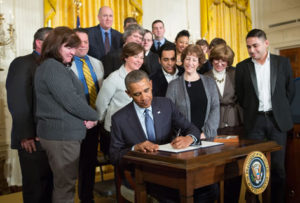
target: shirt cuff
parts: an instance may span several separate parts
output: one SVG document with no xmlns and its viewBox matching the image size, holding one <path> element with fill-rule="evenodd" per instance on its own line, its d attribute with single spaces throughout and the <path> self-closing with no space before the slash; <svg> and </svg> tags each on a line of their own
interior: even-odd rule
<svg viewBox="0 0 300 203">
<path fill-rule="evenodd" d="M 191 136 L 193 139 L 194 140 L 193 143 L 192 142 L 190 146 L 196 145 L 198 142 L 198 140 L 194 135 L 190 134 L 186 136 Z"/>
</svg>

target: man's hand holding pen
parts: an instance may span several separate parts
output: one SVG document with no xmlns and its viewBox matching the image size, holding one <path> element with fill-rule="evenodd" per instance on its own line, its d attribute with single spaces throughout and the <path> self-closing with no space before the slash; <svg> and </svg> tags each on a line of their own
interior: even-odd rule
<svg viewBox="0 0 300 203">
<path fill-rule="evenodd" d="M 180 149 L 185 148 L 191 145 L 194 141 L 195 140 L 191 137 L 193 136 L 186 135 L 188 136 L 180 136 L 181 134 L 181 129 L 179 129 L 177 133 L 175 138 L 171 143 L 172 147 L 176 149 Z"/>
<path fill-rule="evenodd" d="M 191 145 L 194 141 L 195 140 L 191 137 L 193 136 L 186 135 L 188 136 L 177 136 L 171 143 L 172 147 L 176 149 L 180 149 L 185 148 Z"/>
</svg>

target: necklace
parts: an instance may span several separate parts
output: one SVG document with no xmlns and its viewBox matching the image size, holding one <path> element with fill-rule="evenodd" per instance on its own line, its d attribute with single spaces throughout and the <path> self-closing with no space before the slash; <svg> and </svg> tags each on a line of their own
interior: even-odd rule
<svg viewBox="0 0 300 203">
<path fill-rule="evenodd" d="M 189 80 L 187 85 L 190 89 L 191 86 L 191 82 Z"/>
<path fill-rule="evenodd" d="M 214 80 L 218 82 L 219 83 L 225 82 L 224 81 L 224 77 L 221 79 L 220 80 L 218 79 L 214 76 Z"/>
</svg>

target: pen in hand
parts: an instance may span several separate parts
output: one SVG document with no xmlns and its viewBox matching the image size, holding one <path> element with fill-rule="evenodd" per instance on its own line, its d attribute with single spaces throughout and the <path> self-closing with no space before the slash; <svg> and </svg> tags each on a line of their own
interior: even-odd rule
<svg viewBox="0 0 300 203">
<path fill-rule="evenodd" d="M 181 132 L 181 127 L 177 132 L 176 137 L 179 137 Z"/>
</svg>

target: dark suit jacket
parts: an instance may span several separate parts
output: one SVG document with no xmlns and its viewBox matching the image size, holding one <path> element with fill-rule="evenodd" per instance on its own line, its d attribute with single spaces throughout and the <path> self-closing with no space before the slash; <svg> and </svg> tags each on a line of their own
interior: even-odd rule
<svg viewBox="0 0 300 203">
<path fill-rule="evenodd" d="M 110 52 L 102 58 L 102 60 L 104 68 L 104 78 L 105 78 L 111 73 L 120 68 L 120 67 L 123 63 L 122 59 L 121 61 L 122 48 L 120 48 L 112 52 Z"/>
<path fill-rule="evenodd" d="M 200 74 L 204 74 L 209 71 L 212 70 L 213 67 L 209 60 L 207 60 L 201 67 L 199 70 L 196 71 Z"/>
<path fill-rule="evenodd" d="M 102 58 L 102 60 L 104 68 L 104 78 L 107 78 L 109 74 L 110 74 L 121 67 L 122 64 L 124 63 L 121 58 L 122 50 L 124 49 L 120 48 L 115 51 L 111 52 L 110 52 Z M 151 70 L 151 68 L 147 67 L 145 63 L 144 61 L 140 69 L 143 70 L 149 74 L 151 73 L 147 72 Z"/>
<path fill-rule="evenodd" d="M 294 80 L 296 89 L 295 94 L 295 96 L 291 105 L 292 115 L 294 123 L 295 123 L 299 124 L 300 122 L 300 110 L 299 106 L 300 102 L 300 77 L 299 77 Z"/>
<path fill-rule="evenodd" d="M 271 94 L 272 110 L 274 118 L 280 130 L 284 132 L 292 128 L 293 124 L 290 107 L 290 104 L 293 98 L 295 90 L 292 75 L 292 71 L 290 63 L 287 58 L 271 54 L 270 55 L 270 70 L 271 74 L 270 78 L 271 86 Z M 259 106 L 257 81 L 254 64 L 250 58 L 249 58 L 237 64 L 236 73 L 236 91 L 239 102 L 244 111 L 244 125 L 247 133 L 252 129 L 255 122 Z"/>
<path fill-rule="evenodd" d="M 150 75 L 150 79 L 152 80 L 152 90 L 153 96 L 165 97 L 166 96 L 166 92 L 168 87 L 168 83 L 166 79 L 162 70 L 162 68 L 160 65 L 160 69 L 156 71 L 153 75 Z M 184 70 L 182 67 L 177 67 L 178 69 L 178 73 L 177 75 L 179 76 L 183 74 Z"/>
<path fill-rule="evenodd" d="M 146 57 L 145 55 L 144 62 L 146 70 L 146 72 L 150 75 L 156 72 L 161 67 L 159 62 L 159 58 L 157 54 L 152 52 L 153 51 L 149 51 L 148 55 Z"/>
<path fill-rule="evenodd" d="M 131 150 L 134 145 L 141 143 L 147 140 L 135 110 L 133 102 L 131 102 L 116 113 L 112 117 L 111 137 L 110 152 L 110 160 L 115 164 L 119 163 L 124 154 Z M 175 127 L 177 129 L 181 128 L 183 135 L 192 134 L 198 139 L 200 139 L 200 134 L 198 130 L 195 126 L 185 119 L 183 115 L 179 112 L 174 104 L 169 99 L 160 97 L 154 97 L 152 101 L 152 108 L 156 139 L 156 144 L 164 144 L 170 142 L 172 139 L 172 131 Z"/>
<path fill-rule="evenodd" d="M 159 50 L 156 50 L 154 43 L 153 44 L 150 50 L 154 53 L 158 54 Z M 165 44 L 170 44 L 168 43 L 172 44 L 173 44 L 173 43 L 169 41 L 166 39 L 165 38 L 165 43 L 160 46 L 160 47 L 164 45 Z"/>
<path fill-rule="evenodd" d="M 38 60 L 39 56 L 36 52 L 32 52 L 31 54 L 24 56 L 19 57 L 13 60 L 9 67 L 6 83 L 8 108 L 11 114 L 12 118 L 11 146 L 12 149 L 21 149 L 21 140 L 24 139 L 36 137 L 36 125 L 34 117 L 35 112 L 34 103 L 35 103 L 34 96 L 34 86 L 33 84 L 35 71 L 38 65 Z"/>
<path fill-rule="evenodd" d="M 92 56 L 100 60 L 102 60 L 102 59 L 105 54 L 105 46 L 103 42 L 102 34 L 100 30 L 100 25 L 98 25 L 93 27 L 87 28 L 87 29 L 89 33 L 88 35 L 89 37 L 89 50 L 88 55 Z M 111 43 L 110 52 L 113 52 L 123 46 L 122 34 L 116 30 L 112 29 L 111 30 Z"/>
</svg>

